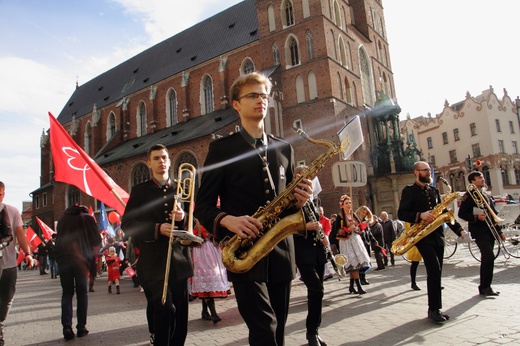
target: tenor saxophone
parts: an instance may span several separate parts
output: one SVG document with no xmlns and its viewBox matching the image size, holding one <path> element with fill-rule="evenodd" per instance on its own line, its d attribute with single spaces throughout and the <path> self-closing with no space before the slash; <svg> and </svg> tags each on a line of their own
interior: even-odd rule
<svg viewBox="0 0 520 346">
<path fill-rule="evenodd" d="M 280 214 L 284 211 L 292 207 L 296 204 L 296 200 L 294 196 L 294 191 L 298 184 L 305 179 L 312 180 L 323 167 L 327 161 L 336 155 L 347 150 L 350 142 L 344 140 L 338 146 L 326 140 L 315 140 L 311 138 L 300 129 L 296 130 L 298 134 L 312 143 L 327 146 L 328 150 L 313 161 L 305 171 L 300 175 L 294 178 L 290 184 L 277 196 L 268 204 L 259 208 L 252 216 L 262 224 L 262 230 L 256 239 L 251 237 L 242 238 L 237 235 L 232 236 L 230 239 L 224 239 L 221 245 L 223 263 L 228 270 L 234 273 L 243 273 L 248 271 L 263 258 L 269 254 L 280 241 L 292 234 L 300 233 L 306 237 L 305 219 L 301 209 L 295 213 L 284 217 L 280 219 Z"/>
<path fill-rule="evenodd" d="M 453 212 L 451 209 L 447 209 L 448 205 L 456 199 L 461 196 L 461 193 L 452 191 L 451 187 L 443 177 L 438 178 L 447 186 L 449 191 L 445 194 L 441 202 L 435 208 L 430 211 L 436 219 L 430 223 L 425 220 L 422 220 L 403 232 L 400 237 L 399 237 L 392 243 L 391 252 L 397 255 L 402 255 L 412 248 L 414 246 L 421 240 L 443 224 L 447 222 L 454 224 L 455 221 Z"/>
</svg>

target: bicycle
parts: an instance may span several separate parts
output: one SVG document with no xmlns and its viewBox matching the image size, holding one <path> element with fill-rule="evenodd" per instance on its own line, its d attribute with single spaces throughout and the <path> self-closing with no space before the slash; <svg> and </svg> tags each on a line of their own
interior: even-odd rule
<svg viewBox="0 0 520 346">
<path fill-rule="evenodd" d="M 503 232 L 506 236 L 506 240 L 500 243 L 497 241 L 495 241 L 494 249 L 495 259 L 498 257 L 501 252 L 505 252 L 503 254 L 506 259 L 509 259 L 509 257 L 520 258 L 520 225 L 512 225 L 504 229 Z M 481 260 L 480 250 L 474 241 L 469 242 L 469 249 L 471 254 L 476 260 L 480 262 Z"/>
</svg>

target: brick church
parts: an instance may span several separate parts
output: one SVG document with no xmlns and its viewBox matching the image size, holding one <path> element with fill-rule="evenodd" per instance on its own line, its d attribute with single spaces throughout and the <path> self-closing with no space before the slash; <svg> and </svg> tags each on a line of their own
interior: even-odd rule
<svg viewBox="0 0 520 346">
<path fill-rule="evenodd" d="M 369 184 L 351 189 L 333 186 L 331 167 L 340 157 L 333 158 L 318 174 L 322 189 L 319 199 L 327 215 L 337 212 L 340 194 L 352 192 L 355 207 L 365 204 L 374 208 L 371 181 L 384 173 L 374 169 L 373 157 L 378 150 L 373 123 L 369 112 L 382 98 L 391 104 L 395 94 L 388 42 L 381 0 L 245 0 L 157 44 L 77 87 L 57 118 L 71 136 L 107 173 L 119 185 L 129 193 L 133 186 L 148 179 L 150 174 L 146 164 L 146 152 L 151 145 L 161 143 L 169 147 L 172 163 L 171 177 L 176 177 L 179 165 L 187 161 L 198 169 L 202 167 L 211 141 L 239 130 L 239 120 L 229 101 L 229 87 L 237 76 L 256 70 L 268 75 L 274 84 L 265 125 L 266 132 L 285 139 L 294 146 L 296 162 L 309 164 L 328 148 L 302 139 L 293 131 L 294 127 L 303 129 L 311 138 L 338 143 L 337 133 L 351 116 L 360 115 L 365 141 L 350 159 L 366 163 Z M 48 133 L 41 136 L 41 186 L 33 192 L 33 217 L 37 216 L 49 225 L 53 225 L 67 206 L 78 203 L 93 207 L 94 211 L 98 210 L 99 202 L 71 185 L 55 181 Z M 201 179 L 198 173 L 196 187 Z"/>
</svg>

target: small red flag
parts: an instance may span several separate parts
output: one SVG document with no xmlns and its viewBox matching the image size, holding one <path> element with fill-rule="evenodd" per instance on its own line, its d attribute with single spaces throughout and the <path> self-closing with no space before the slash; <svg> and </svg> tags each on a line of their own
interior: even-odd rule
<svg viewBox="0 0 520 346">
<path fill-rule="evenodd" d="M 92 217 L 94 217 L 94 213 L 91 205 L 89 205 L 88 212 Z"/>
<path fill-rule="evenodd" d="M 20 249 L 19 250 L 17 258 L 17 266 L 19 266 L 25 258 L 26 256 L 24 252 Z"/>
<path fill-rule="evenodd" d="M 31 250 L 32 251 L 38 247 L 42 242 L 41 240 L 30 226 L 27 228 L 26 237 L 29 241 L 30 242 Z"/>
<path fill-rule="evenodd" d="M 55 180 L 76 186 L 87 194 L 103 202 L 116 210 L 122 216 L 129 197 L 129 194 L 116 184 L 101 168 L 95 161 L 76 144 L 59 122 L 55 118 L 49 111 L 50 127 L 50 137 L 52 154 L 55 168 Z"/>
<path fill-rule="evenodd" d="M 55 232 L 41 220 L 37 217 L 36 218 L 36 219 L 40 228 L 41 229 L 43 238 L 47 241 L 48 241 L 52 238 L 52 234 Z"/>
</svg>

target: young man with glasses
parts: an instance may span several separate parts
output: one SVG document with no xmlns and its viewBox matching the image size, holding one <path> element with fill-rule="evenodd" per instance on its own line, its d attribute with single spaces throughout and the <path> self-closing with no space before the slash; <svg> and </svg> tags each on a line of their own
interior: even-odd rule
<svg viewBox="0 0 520 346">
<path fill-rule="evenodd" d="M 257 219 L 251 217 L 260 207 L 266 205 L 284 190 L 294 177 L 294 165 L 293 150 L 289 143 L 264 132 L 264 119 L 267 114 L 271 83 L 267 77 L 255 72 L 250 74 L 240 76 L 232 85 L 230 95 L 233 108 L 239 114 L 242 127 L 240 131 L 229 136 L 216 140 L 210 144 L 201 183 L 196 200 L 195 216 L 208 231 L 215 240 L 220 241 L 235 234 L 242 238 L 257 238 L 261 232 L 268 232 Z M 249 344 L 254 345 L 284 345 L 284 330 L 288 312 L 291 283 L 295 276 L 294 244 L 292 236 L 288 236 L 278 243 L 271 252 L 245 273 L 234 273 L 228 270 L 228 278 L 233 284 L 239 311 L 249 330 Z M 294 191 L 296 206 L 287 211 L 287 215 L 295 212 L 302 207 L 312 194 L 311 182 L 307 178 Z"/>
<path fill-rule="evenodd" d="M 432 186 L 431 169 L 427 162 L 422 161 L 418 161 L 413 166 L 415 181 L 413 185 L 408 185 L 402 190 L 402 194 L 398 211 L 398 218 L 403 221 L 413 224 L 418 223 L 425 219 L 429 223 L 434 222 L 436 218 L 432 211 L 442 200 L 439 191 L 436 187 Z M 442 305 L 441 282 L 444 248 L 444 236 L 443 227 L 441 226 L 419 241 L 416 246 L 423 258 L 427 273 L 428 317 L 436 322 L 443 322 L 448 320 L 449 316 L 441 312 Z M 453 224 L 448 224 L 451 229 L 459 236 L 463 236 L 463 228 L 457 221 Z"/>
</svg>

